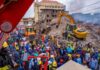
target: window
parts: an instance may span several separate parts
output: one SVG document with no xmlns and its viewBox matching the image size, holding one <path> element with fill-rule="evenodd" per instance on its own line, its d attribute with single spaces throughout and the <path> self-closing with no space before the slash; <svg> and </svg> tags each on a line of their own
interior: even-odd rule
<svg viewBox="0 0 100 70">
<path fill-rule="evenodd" d="M 52 15 L 52 17 L 56 17 L 56 15 Z"/>
<path fill-rule="evenodd" d="M 24 24 L 27 25 L 28 23 L 28 21 L 24 21 Z"/>
<path fill-rule="evenodd" d="M 54 11 L 57 13 L 57 10 Z"/>
<path fill-rule="evenodd" d="M 54 16 L 57 17 L 57 15 Z"/>
<path fill-rule="evenodd" d="M 47 22 L 49 21 L 47 20 L 46 20 Z"/>
<path fill-rule="evenodd" d="M 27 32 L 33 32 L 33 28 L 26 28 Z"/>
<path fill-rule="evenodd" d="M 54 17 L 54 15 L 51 16 Z"/>
<path fill-rule="evenodd" d="M 48 13 L 47 16 L 48 17 L 49 17 Z"/>
<path fill-rule="evenodd" d="M 49 19 L 49 22 L 51 22 L 51 19 Z"/>
<path fill-rule="evenodd" d="M 56 10 L 52 10 L 53 14 L 55 11 Z"/>
<path fill-rule="evenodd" d="M 48 6 L 45 6 L 45 8 L 48 8 Z"/>
<path fill-rule="evenodd" d="M 54 8 L 54 6 L 51 7 Z"/>
<path fill-rule="evenodd" d="M 61 6 L 58 6 L 58 8 L 61 8 Z"/>
<path fill-rule="evenodd" d="M 47 22 L 51 22 L 51 19 L 48 19 Z"/>
<path fill-rule="evenodd" d="M 54 7 L 57 8 L 57 6 Z"/>
</svg>

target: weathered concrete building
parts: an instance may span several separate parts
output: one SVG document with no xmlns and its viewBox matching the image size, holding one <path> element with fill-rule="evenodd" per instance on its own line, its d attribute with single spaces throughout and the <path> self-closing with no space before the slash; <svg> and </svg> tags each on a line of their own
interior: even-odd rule
<svg viewBox="0 0 100 70">
<path fill-rule="evenodd" d="M 33 25 L 35 23 L 34 18 L 24 18 L 19 22 L 22 22 L 25 26 L 29 25 Z"/>
<path fill-rule="evenodd" d="M 64 11 L 65 10 L 65 6 L 62 4 L 56 1 L 47 0 L 43 0 L 40 2 L 36 1 L 35 4 L 34 8 L 35 6 L 35 11 L 34 9 L 35 13 L 35 22 L 37 22 L 43 20 L 44 22 L 42 23 L 46 23 L 48 25 L 54 17 L 55 18 L 56 18 L 59 11 Z"/>
<path fill-rule="evenodd" d="M 35 24 L 34 18 L 22 18 L 18 25 L 17 26 L 18 29 L 25 29 L 25 27 L 31 25 L 31 26 Z"/>
</svg>

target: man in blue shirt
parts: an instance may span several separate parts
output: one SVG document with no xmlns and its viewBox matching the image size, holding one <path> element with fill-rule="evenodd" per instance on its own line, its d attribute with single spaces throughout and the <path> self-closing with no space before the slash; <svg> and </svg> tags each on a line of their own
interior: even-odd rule
<svg viewBox="0 0 100 70">
<path fill-rule="evenodd" d="M 92 70 L 96 70 L 98 66 L 98 62 L 97 59 L 94 58 L 93 57 L 89 63 L 89 65 Z"/>
</svg>

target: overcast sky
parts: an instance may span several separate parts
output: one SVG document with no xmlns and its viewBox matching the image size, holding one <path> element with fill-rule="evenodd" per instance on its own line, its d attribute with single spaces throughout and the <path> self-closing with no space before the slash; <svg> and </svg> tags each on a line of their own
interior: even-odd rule
<svg viewBox="0 0 100 70">
<path fill-rule="evenodd" d="M 66 4 L 66 10 L 70 12 L 71 13 L 100 13 L 100 0 L 55 0 L 53 1 L 57 1 L 64 4 L 65 6 Z M 27 12 L 24 17 L 34 17 L 34 3 L 33 3 Z M 40 1 L 42 0 L 38 0 Z"/>
</svg>

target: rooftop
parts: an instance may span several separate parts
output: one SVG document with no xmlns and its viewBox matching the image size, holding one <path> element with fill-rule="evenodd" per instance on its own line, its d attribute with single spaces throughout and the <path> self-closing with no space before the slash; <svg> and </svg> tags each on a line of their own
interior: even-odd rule
<svg viewBox="0 0 100 70">
<path fill-rule="evenodd" d="M 43 3 L 47 3 L 56 4 L 63 5 L 63 4 L 56 1 L 50 0 L 43 0 L 39 2 L 40 4 Z"/>
</svg>

